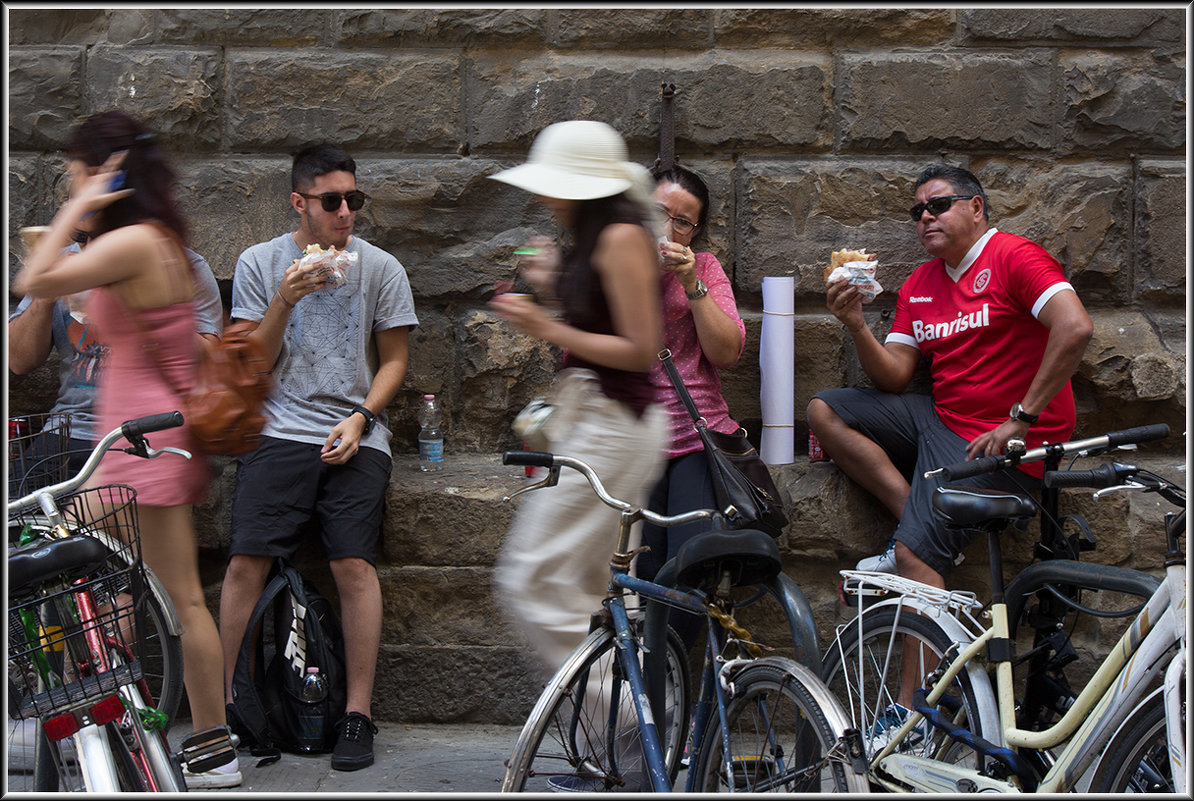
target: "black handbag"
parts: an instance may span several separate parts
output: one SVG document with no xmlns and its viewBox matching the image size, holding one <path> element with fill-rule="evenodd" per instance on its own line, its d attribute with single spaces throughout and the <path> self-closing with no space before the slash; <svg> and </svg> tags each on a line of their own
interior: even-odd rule
<svg viewBox="0 0 1194 801">
<path fill-rule="evenodd" d="M 775 538 L 779 538 L 788 522 L 779 494 L 768 468 L 741 428 L 732 435 L 709 429 L 687 390 L 672 361 L 670 351 L 664 349 L 659 356 L 679 397 L 691 416 L 706 453 L 716 502 L 732 529 L 750 528 L 760 530 Z"/>
</svg>

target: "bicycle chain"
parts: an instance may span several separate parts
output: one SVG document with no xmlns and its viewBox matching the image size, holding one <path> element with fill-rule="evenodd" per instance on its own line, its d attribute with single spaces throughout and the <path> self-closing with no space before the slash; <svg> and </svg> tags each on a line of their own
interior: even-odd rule
<svg viewBox="0 0 1194 801">
<path fill-rule="evenodd" d="M 760 658 L 763 654 L 763 647 L 754 641 L 749 631 L 737 623 L 732 614 L 726 612 L 708 600 L 705 605 L 706 611 L 727 631 L 737 640 L 752 658 Z"/>
</svg>

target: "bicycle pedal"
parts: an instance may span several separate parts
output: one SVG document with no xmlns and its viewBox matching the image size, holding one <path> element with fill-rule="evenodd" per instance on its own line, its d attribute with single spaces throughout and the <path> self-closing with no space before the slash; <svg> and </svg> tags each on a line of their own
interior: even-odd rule
<svg viewBox="0 0 1194 801">
<path fill-rule="evenodd" d="M 181 760 L 191 773 L 201 773 L 220 767 L 234 760 L 237 756 L 228 728 L 224 726 L 217 726 L 195 732 L 184 739 L 181 745 Z"/>
</svg>

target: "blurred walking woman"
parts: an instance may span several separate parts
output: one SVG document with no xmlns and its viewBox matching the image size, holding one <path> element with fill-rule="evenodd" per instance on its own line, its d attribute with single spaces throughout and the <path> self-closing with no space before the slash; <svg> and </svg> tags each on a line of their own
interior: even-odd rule
<svg viewBox="0 0 1194 801">
<path fill-rule="evenodd" d="M 498 295 L 490 305 L 519 331 L 563 348 L 565 357 L 551 389 L 555 409 L 547 427 L 550 450 L 585 461 L 593 467 L 613 495 L 641 505 L 659 473 L 669 428 L 664 410 L 655 404 L 649 371 L 656 362 L 661 340 L 659 274 L 651 178 L 641 166 L 628 162 L 625 144 L 611 126 L 596 121 L 569 121 L 550 125 L 536 138 L 527 163 L 491 177 L 534 193 L 565 230 L 571 243 L 562 253 L 549 239 L 537 237 L 526 244 L 538 253 L 527 258 L 520 269 L 543 305 L 524 296 Z M 528 495 L 518 511 L 497 564 L 495 577 L 502 602 L 516 613 L 511 621 L 527 637 L 548 670 L 555 670 L 587 633 L 591 614 L 599 609 L 609 578 L 608 564 L 616 539 L 618 513 L 602 504 L 579 473 L 563 471 L 557 489 Z"/>
<path fill-rule="evenodd" d="M 103 333 L 110 350 L 97 390 L 97 432 L 108 432 L 126 419 L 181 408 L 180 397 L 193 383 L 201 341 L 195 331 L 191 264 L 183 250 L 187 231 L 174 196 L 174 172 L 153 136 L 138 121 L 118 110 L 89 117 L 75 132 L 68 151 L 71 194 L 17 276 L 15 289 L 39 297 L 60 297 L 91 290 L 84 309 L 92 324 Z M 152 435 L 154 448 L 172 445 L 194 453 L 190 461 L 169 454 L 152 461 L 113 451 L 106 454 L 90 484 L 126 484 L 135 488 L 144 561 L 164 582 L 183 627 L 184 682 L 196 731 L 224 725 L 222 653 L 215 623 L 206 605 L 199 576 L 197 545 L 191 507 L 203 499 L 209 477 L 207 464 L 185 426 Z M 79 229 L 90 236 L 87 246 L 76 255 L 62 252 Z M 224 769 L 219 786 L 239 784 L 239 772 Z M 210 732 L 211 739 L 228 738 L 226 729 Z"/>
</svg>

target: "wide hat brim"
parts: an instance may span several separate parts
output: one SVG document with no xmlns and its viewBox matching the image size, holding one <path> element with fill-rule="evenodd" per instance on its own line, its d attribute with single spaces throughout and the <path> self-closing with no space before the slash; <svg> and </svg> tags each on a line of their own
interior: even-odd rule
<svg viewBox="0 0 1194 801">
<path fill-rule="evenodd" d="M 489 176 L 494 179 L 514 186 L 536 195 L 566 200 L 588 200 L 612 196 L 625 191 L 631 186 L 631 181 L 625 178 L 596 176 L 564 170 L 547 164 L 529 162 Z"/>
</svg>

